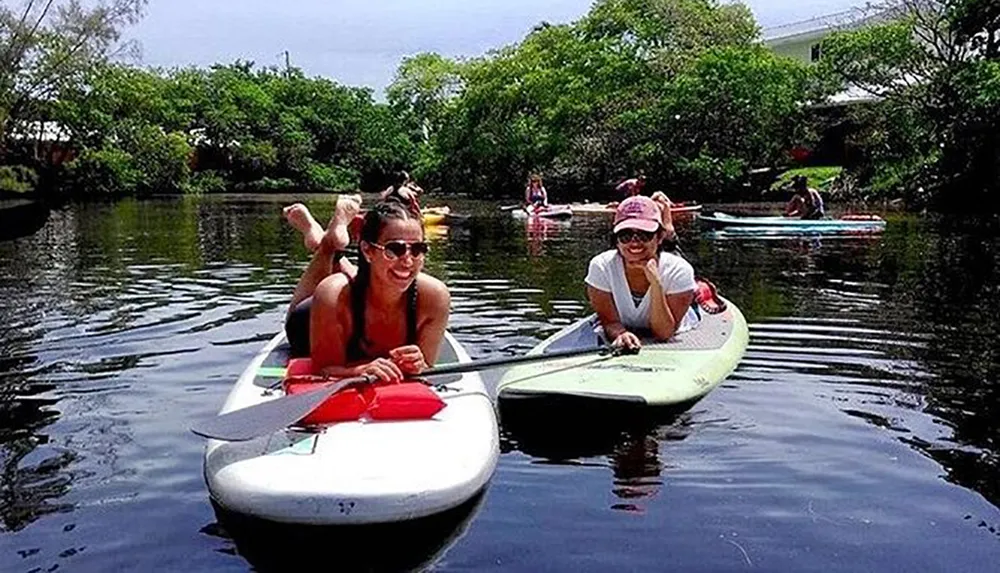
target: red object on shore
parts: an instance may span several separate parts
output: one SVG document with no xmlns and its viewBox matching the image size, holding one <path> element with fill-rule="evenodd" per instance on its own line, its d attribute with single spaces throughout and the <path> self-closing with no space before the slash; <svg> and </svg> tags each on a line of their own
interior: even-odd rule
<svg viewBox="0 0 1000 573">
<path fill-rule="evenodd" d="M 806 148 L 801 146 L 793 147 L 789 152 L 789 154 L 793 160 L 800 163 L 805 161 L 809 158 L 811 154 L 810 150 Z"/>
</svg>

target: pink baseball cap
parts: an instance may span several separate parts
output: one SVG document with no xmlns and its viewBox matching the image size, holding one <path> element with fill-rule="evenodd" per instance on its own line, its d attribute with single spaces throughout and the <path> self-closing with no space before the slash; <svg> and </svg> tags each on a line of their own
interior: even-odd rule
<svg viewBox="0 0 1000 573">
<path fill-rule="evenodd" d="M 624 229 L 636 229 L 648 232 L 655 232 L 661 227 L 661 212 L 659 206 L 649 197 L 638 195 L 625 199 L 618 205 L 615 216 L 613 233 L 617 233 Z"/>
</svg>

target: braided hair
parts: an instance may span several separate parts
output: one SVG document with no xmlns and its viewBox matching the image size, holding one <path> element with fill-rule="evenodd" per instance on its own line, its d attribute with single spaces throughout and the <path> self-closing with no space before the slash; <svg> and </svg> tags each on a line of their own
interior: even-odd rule
<svg viewBox="0 0 1000 573">
<path fill-rule="evenodd" d="M 365 354 L 361 346 L 364 341 L 366 298 L 371 278 L 370 264 L 363 253 L 358 258 L 358 267 L 356 277 L 353 282 L 350 294 L 353 331 L 347 345 L 347 355 L 350 360 L 361 359 Z M 401 198 L 390 196 L 369 209 L 364 217 L 360 232 L 360 242 L 377 243 L 382 230 L 390 220 L 421 220 L 421 213 Z M 411 318 L 416 316 L 416 280 L 407 291 L 407 313 Z M 415 320 L 410 320 L 407 326 L 407 343 L 415 342 L 416 328 Z"/>
</svg>

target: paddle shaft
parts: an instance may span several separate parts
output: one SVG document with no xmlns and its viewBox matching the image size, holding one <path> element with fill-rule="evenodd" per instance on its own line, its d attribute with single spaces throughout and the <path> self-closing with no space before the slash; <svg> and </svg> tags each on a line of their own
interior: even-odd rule
<svg viewBox="0 0 1000 573">
<path fill-rule="evenodd" d="M 205 438 L 229 441 L 243 441 L 276 432 L 293 424 L 314 410 L 333 394 L 352 385 L 373 382 L 373 376 L 360 376 L 330 382 L 314 390 L 298 394 L 284 396 L 225 413 L 191 427 L 192 432 Z M 611 352 L 608 346 L 564 351 L 545 354 L 526 355 L 446 365 L 424 371 L 422 377 L 446 374 L 455 374 L 505 366 L 592 354 L 601 354 Z"/>
<path fill-rule="evenodd" d="M 420 374 L 421 378 L 437 375 L 463 373 L 522 364 L 594 354 L 606 354 L 614 351 L 609 347 L 591 347 L 548 353 L 534 354 L 473 361 L 465 363 L 456 363 L 443 365 L 426 370 Z"/>
</svg>

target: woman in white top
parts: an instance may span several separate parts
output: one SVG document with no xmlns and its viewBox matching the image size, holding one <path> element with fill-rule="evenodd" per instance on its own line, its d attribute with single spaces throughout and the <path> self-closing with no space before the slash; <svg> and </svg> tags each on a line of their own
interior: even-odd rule
<svg viewBox="0 0 1000 573">
<path fill-rule="evenodd" d="M 641 342 L 636 332 L 649 332 L 656 340 L 667 340 L 675 334 L 693 327 L 700 320 L 692 307 L 696 286 L 692 265 L 673 253 L 660 252 L 659 246 L 667 234 L 663 210 L 669 209 L 665 200 L 657 201 L 645 196 L 633 196 L 621 202 L 617 208 L 614 225 L 616 248 L 597 255 L 591 260 L 586 280 L 588 297 L 598 316 L 607 338 L 615 347 L 640 348 Z"/>
</svg>

